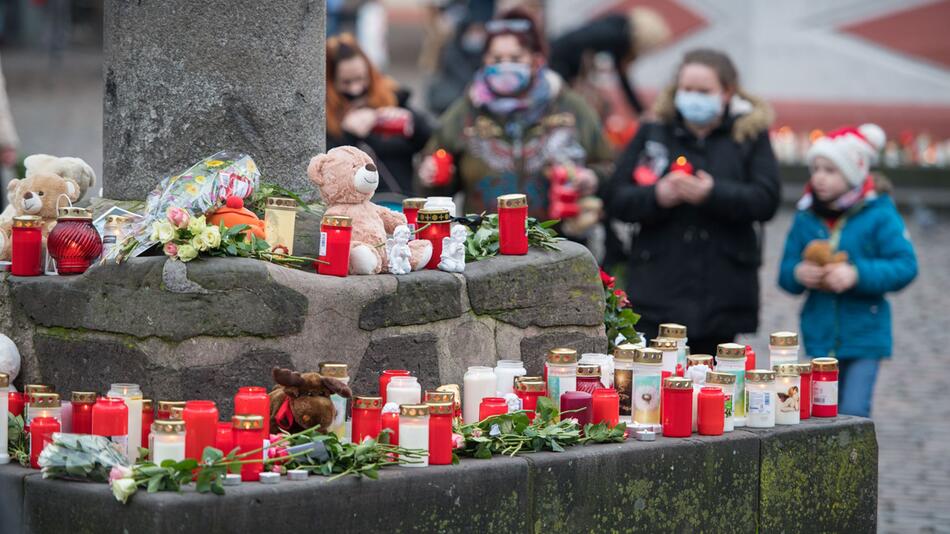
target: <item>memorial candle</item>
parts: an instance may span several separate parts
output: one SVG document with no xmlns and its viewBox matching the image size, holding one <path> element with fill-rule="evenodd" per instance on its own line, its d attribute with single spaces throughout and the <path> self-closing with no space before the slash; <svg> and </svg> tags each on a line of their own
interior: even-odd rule
<svg viewBox="0 0 950 534">
<path fill-rule="evenodd" d="M 185 407 L 185 401 L 173 401 L 163 400 L 158 402 L 157 411 L 157 419 L 162 420 L 167 420 L 172 419 L 172 408 L 176 407 L 182 409 Z"/>
<path fill-rule="evenodd" d="M 265 437 L 263 433 L 263 419 L 260 415 L 252 414 L 239 414 L 232 417 L 234 446 L 238 448 L 238 454 L 246 453 L 262 448 Z M 263 470 L 263 450 L 241 459 L 250 462 L 241 464 L 241 481 L 258 481 Z"/>
<path fill-rule="evenodd" d="M 737 394 L 735 386 L 736 378 L 734 374 L 724 372 L 708 371 L 706 377 L 706 382 L 709 386 L 718 387 L 722 390 L 724 405 L 724 432 L 732 432 L 734 429 L 734 414 L 733 410 L 734 400 Z"/>
<path fill-rule="evenodd" d="M 60 424 L 58 420 L 52 417 L 44 416 L 37 417 L 32 421 L 29 433 L 30 437 L 30 464 L 33 469 L 39 469 L 38 460 L 40 454 L 45 446 L 52 442 L 52 435 L 60 430 Z"/>
<path fill-rule="evenodd" d="M 474 423 L 479 422 L 479 407 L 483 398 L 494 396 L 497 383 L 497 379 L 492 368 L 485 366 L 470 366 L 463 377 L 463 393 L 462 398 L 463 420 L 465 424 Z"/>
<path fill-rule="evenodd" d="M 288 255 L 293 255 L 297 204 L 292 198 L 270 197 L 265 200 L 264 221 L 265 238 L 272 251 L 279 251 Z M 265 417 L 265 426 L 267 422 Z"/>
<path fill-rule="evenodd" d="M 793 332 L 775 332 L 769 335 L 769 359 L 769 366 L 774 369 L 776 366 L 784 364 L 793 364 L 798 362 L 799 344 L 798 334 Z"/>
<path fill-rule="evenodd" d="M 429 409 L 429 464 L 434 465 L 448 465 L 452 463 L 453 446 L 452 437 L 453 430 L 452 423 L 454 412 L 454 402 L 426 402 Z"/>
<path fill-rule="evenodd" d="M 150 461 L 160 466 L 163 461 L 168 460 L 179 462 L 185 460 L 185 422 L 180 420 L 169 420 L 157 419 L 151 426 L 151 432 L 149 440 Z M 231 451 L 224 451 L 226 454 Z"/>
<path fill-rule="evenodd" d="M 529 419 L 533 421 L 535 417 L 535 413 L 537 406 L 538 398 L 546 395 L 545 386 L 545 382 L 539 380 L 527 380 L 519 381 L 516 385 L 516 395 L 522 400 L 522 408 L 527 411 Z"/>
<path fill-rule="evenodd" d="M 663 380 L 662 401 L 663 408 L 662 433 L 664 437 L 689 437 L 692 432 L 692 406 L 693 402 L 692 379 L 676 377 L 668 377 Z"/>
<path fill-rule="evenodd" d="M 33 393 L 44 393 L 53 391 L 51 386 L 43 384 L 28 384 L 24 386 L 24 401 L 23 418 L 26 426 L 28 426 L 30 418 L 30 405 Z"/>
<path fill-rule="evenodd" d="M 266 388 L 259 386 L 245 386 L 240 387 L 234 398 L 234 414 L 261 415 L 263 422 L 263 436 L 270 436 L 269 418 L 270 420 L 270 397 L 268 396 Z"/>
<path fill-rule="evenodd" d="M 10 271 L 13 276 L 37 276 L 43 273 L 42 260 L 42 230 L 43 222 L 39 216 L 26 215 L 13 217 L 11 244 L 11 262 Z"/>
<path fill-rule="evenodd" d="M 634 356 L 638 347 L 630 343 L 617 346 L 614 351 L 614 374 L 613 387 L 617 391 L 619 399 L 619 420 L 628 423 L 632 423 L 634 387 Z"/>
<path fill-rule="evenodd" d="M 687 358 L 688 349 L 687 344 L 688 340 L 687 335 L 687 327 L 683 325 L 675 323 L 664 323 L 659 325 L 658 334 L 658 338 L 674 339 L 677 346 L 677 364 L 681 365 L 685 368 L 688 367 Z"/>
<path fill-rule="evenodd" d="M 235 448 L 234 430 L 233 421 L 218 421 L 215 436 L 215 448 L 220 449 L 225 455 Z"/>
<path fill-rule="evenodd" d="M 507 404 L 504 398 L 500 397 L 483 397 L 479 406 L 479 414 L 478 418 L 480 422 L 492 416 L 506 414 L 508 410 Z"/>
<path fill-rule="evenodd" d="M 698 434 L 714 436 L 723 434 L 725 426 L 725 420 L 724 416 L 725 410 L 725 397 L 722 391 L 719 387 L 709 386 L 704 386 L 700 391 L 698 398 Z"/>
<path fill-rule="evenodd" d="M 386 403 L 394 403 L 398 405 L 409 404 L 420 404 L 422 391 L 417 378 L 412 376 L 393 376 L 387 386 L 386 399 Z"/>
<path fill-rule="evenodd" d="M 5 373 L 0 373 L 0 416 L 4 419 L 8 419 L 9 405 L 9 399 L 8 395 L 2 394 L 9 386 L 9 375 Z M 6 421 L 0 421 L 0 465 L 9 463 L 8 444 L 9 437 L 8 434 L 8 425 Z"/>
<path fill-rule="evenodd" d="M 121 454 L 128 456 L 128 408 L 122 398 L 102 397 L 97 399 L 92 411 L 92 434 L 106 437 L 116 445 Z"/>
<path fill-rule="evenodd" d="M 559 404 L 561 395 L 566 392 L 576 390 L 577 380 L 577 351 L 569 348 L 556 348 L 550 350 L 547 355 L 547 395 L 555 405 Z"/>
<path fill-rule="evenodd" d="M 333 402 L 335 413 L 333 422 L 329 431 L 334 432 L 341 440 L 345 437 L 347 415 L 349 399 L 334 393 L 330 397 L 332 404 Z M 343 363 L 329 362 L 322 362 L 320 365 L 320 374 L 325 377 L 336 379 L 345 384 L 349 384 L 348 368 L 347 364 Z M 265 417 L 265 434 L 268 435 L 269 429 Z M 269 401 L 267 405 L 269 411 Z M 265 392 L 265 398 L 268 398 Z"/>
<path fill-rule="evenodd" d="M 798 363 L 797 366 L 801 378 L 800 407 L 800 420 L 808 419 L 811 415 L 812 405 L 812 367 L 811 363 Z"/>
<path fill-rule="evenodd" d="M 60 398 L 58 394 L 49 392 L 31 394 L 31 400 L 29 406 L 29 420 L 25 422 L 27 425 L 32 424 L 32 420 L 39 417 L 51 417 L 59 421 L 62 428 L 62 408 Z"/>
<path fill-rule="evenodd" d="M 590 423 L 593 411 L 592 394 L 581 391 L 569 391 L 562 394 L 560 398 L 560 406 L 561 418 L 572 418 L 577 420 L 580 429 L 582 430 L 586 424 Z"/>
<path fill-rule="evenodd" d="M 724 343 L 717 346 L 716 367 L 716 372 L 727 372 L 735 376 L 735 395 L 733 400 L 734 427 L 740 427 L 745 426 L 746 422 L 745 387 L 746 363 L 746 347 L 735 343 Z"/>
<path fill-rule="evenodd" d="M 322 218 L 319 248 L 319 255 L 317 265 L 317 270 L 319 274 L 343 277 L 347 276 L 349 267 L 349 256 L 351 247 L 352 227 L 351 217 L 327 215 Z"/>
<path fill-rule="evenodd" d="M 679 347 L 676 339 L 666 338 L 656 338 L 651 341 L 650 347 L 661 351 L 663 355 L 662 366 L 662 370 L 671 373 L 671 375 L 675 373 L 679 357 Z M 685 353 L 684 355 L 684 365 L 685 363 Z"/>
<path fill-rule="evenodd" d="M 418 229 L 417 218 L 418 211 L 423 208 L 426 202 L 427 198 L 407 198 L 402 201 L 403 213 L 407 220 L 407 224 L 411 232 L 412 239 L 415 239 L 415 231 Z"/>
<path fill-rule="evenodd" d="M 154 421 L 154 412 L 153 401 L 150 399 L 142 399 L 142 433 L 140 442 L 142 447 L 147 447 L 149 443 L 149 439 L 151 432 L 151 426 Z"/>
<path fill-rule="evenodd" d="M 701 354 L 696 354 L 694 355 L 689 355 L 687 358 L 686 368 L 687 370 L 691 367 L 698 365 L 703 365 L 707 366 L 709 370 L 713 370 L 714 366 L 713 358 L 711 355 Z"/>
<path fill-rule="evenodd" d="M 378 436 L 381 430 L 381 412 L 383 404 L 383 397 L 365 396 L 356 396 L 353 400 L 352 442 L 357 444 L 362 443 L 364 439 L 368 437 L 375 440 Z"/>
<path fill-rule="evenodd" d="M 825 357 L 812 359 L 812 415 L 816 417 L 835 417 L 838 413 L 838 362 L 836 358 Z"/>
<path fill-rule="evenodd" d="M 606 423 L 608 427 L 614 428 L 619 422 L 619 407 L 620 405 L 619 396 L 616 390 L 612 388 L 602 388 L 594 390 L 592 397 L 592 418 L 591 423 L 595 424 L 602 423 Z"/>
<path fill-rule="evenodd" d="M 746 372 L 745 401 L 747 409 L 747 426 L 751 428 L 771 428 L 775 426 L 777 397 L 775 390 L 775 372 L 767 370 L 753 370 Z"/>
<path fill-rule="evenodd" d="M 399 428 L 400 410 L 399 406 L 393 403 L 388 403 L 384 407 L 381 413 L 381 430 L 389 430 L 388 440 L 391 445 L 399 445 Z"/>
<path fill-rule="evenodd" d="M 685 156 L 678 156 L 671 165 L 670 170 L 672 172 L 681 172 L 687 174 L 692 175 L 694 171 L 693 165 L 689 162 Z"/>
<path fill-rule="evenodd" d="M 592 395 L 594 390 L 605 387 L 601 380 L 601 370 L 600 365 L 579 363 L 577 367 L 577 373 L 576 390 L 586 392 Z"/>
<path fill-rule="evenodd" d="M 522 361 L 518 360 L 502 359 L 497 362 L 494 371 L 496 378 L 496 393 L 502 397 L 505 393 L 514 393 L 514 382 L 517 377 L 526 376 L 526 370 Z"/>
<path fill-rule="evenodd" d="M 797 364 L 780 364 L 773 367 L 776 374 L 775 390 L 778 402 L 776 410 L 776 424 L 783 425 L 795 425 L 800 423 L 801 378 Z"/>
<path fill-rule="evenodd" d="M 423 403 L 415 405 L 402 405 L 400 409 L 399 424 L 400 446 L 407 449 L 420 449 L 428 453 L 429 449 L 429 407 Z M 405 465 L 407 467 L 425 467 L 429 465 L 429 458 L 427 454 L 421 459 Z"/>
<path fill-rule="evenodd" d="M 498 231 L 499 253 L 503 255 L 525 255 L 528 251 L 527 222 L 528 210 L 527 197 L 523 194 L 510 194 L 497 197 L 498 209 Z"/>
<path fill-rule="evenodd" d="M 138 457 L 138 449 L 142 444 L 141 440 L 142 428 L 142 404 L 143 396 L 139 385 L 128 383 L 117 383 L 112 385 L 106 396 L 116 398 L 122 398 L 125 402 L 128 408 L 128 448 L 127 455 L 130 462 L 134 463 Z"/>
<path fill-rule="evenodd" d="M 82 434 L 88 434 L 92 433 L 92 410 L 96 402 L 97 396 L 95 392 L 87 392 L 75 391 L 71 393 L 72 409 L 72 417 L 73 433 Z"/>
<path fill-rule="evenodd" d="M 23 393 L 15 391 L 9 391 L 7 395 L 9 413 L 14 416 L 21 416 L 24 412 L 25 402 Z"/>
<path fill-rule="evenodd" d="M 637 424 L 660 424 L 661 386 L 661 377 L 663 357 L 662 351 L 650 348 L 644 348 L 635 350 L 634 360 L 633 421 Z"/>
<path fill-rule="evenodd" d="M 188 400 L 185 405 L 182 415 L 186 430 L 186 458 L 201 460 L 203 452 L 206 447 L 213 447 L 215 443 L 219 414 L 214 402 L 207 400 Z"/>
<path fill-rule="evenodd" d="M 60 275 L 82 274 L 88 269 L 92 262 L 100 257 L 102 252 L 102 242 L 100 234 L 93 225 L 91 212 L 84 208 L 71 206 L 57 208 L 57 223 L 48 234 L 47 241 L 47 252 L 56 261 L 57 271 Z"/>
<path fill-rule="evenodd" d="M 417 215 L 417 223 L 419 227 L 416 235 L 417 239 L 424 239 L 429 241 L 432 245 L 432 254 L 430 259 L 426 266 L 426 269 L 436 269 L 441 260 L 441 256 L 443 239 L 450 236 L 451 216 L 448 209 L 440 208 L 424 208 L 419 211 Z"/>
<path fill-rule="evenodd" d="M 394 376 L 409 376 L 410 372 L 407 370 L 384 370 L 379 377 L 379 394 L 382 400 L 382 405 L 387 404 L 387 391 L 388 385 Z"/>
</svg>

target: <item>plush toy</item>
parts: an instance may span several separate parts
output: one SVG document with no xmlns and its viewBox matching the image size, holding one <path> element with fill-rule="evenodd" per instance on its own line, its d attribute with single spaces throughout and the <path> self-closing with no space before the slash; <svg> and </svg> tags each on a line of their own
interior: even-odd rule
<svg viewBox="0 0 950 534">
<path fill-rule="evenodd" d="M 344 216 L 352 218 L 352 236 L 349 267 L 349 274 L 375 274 L 389 271 L 386 247 L 387 234 L 392 234 L 397 226 L 407 224 L 406 217 L 402 214 L 374 204 L 370 201 L 379 183 L 378 171 L 372 160 L 366 153 L 352 146 L 342 146 L 312 158 L 308 167 L 309 178 L 319 188 L 323 201 L 328 205 L 324 215 Z M 422 269 L 428 262 L 432 253 L 431 243 L 425 240 L 414 240 L 408 243 L 411 253 L 410 264 L 413 270 Z"/>
<path fill-rule="evenodd" d="M 830 264 L 848 262 L 848 254 L 844 251 L 835 252 L 830 242 L 826 240 L 812 240 L 805 248 L 802 255 L 803 259 L 817 264 L 821 266 Z"/>
<path fill-rule="evenodd" d="M 49 232 L 56 223 L 57 211 L 57 201 L 63 194 L 71 202 L 77 201 L 81 194 L 81 188 L 74 180 L 50 173 L 34 173 L 29 177 L 21 180 L 15 179 L 10 181 L 8 185 L 8 196 L 11 214 L 9 218 L 5 217 L 0 218 L 0 231 L 6 237 L 2 240 L 5 246 L 0 251 L 0 260 L 9 260 L 11 255 L 12 227 L 13 217 L 24 215 L 40 216 L 43 220 L 43 235 L 44 241 Z M 63 199 L 62 205 L 69 205 Z"/>
<path fill-rule="evenodd" d="M 30 178 L 35 175 L 44 174 L 54 174 L 60 177 L 73 180 L 79 187 L 79 199 L 86 198 L 97 191 L 97 178 L 92 168 L 82 159 L 73 157 L 60 157 L 44 154 L 33 154 L 24 159 L 25 178 Z M 13 207 L 9 205 L 0 216 L 0 220 L 9 220 L 15 215 Z"/>
<path fill-rule="evenodd" d="M 293 433 L 317 426 L 322 433 L 328 432 L 335 416 L 335 409 L 330 396 L 336 394 L 349 399 L 352 394 L 350 388 L 340 380 L 323 376 L 315 372 L 301 373 L 276 367 L 271 371 L 277 386 L 269 393 L 272 424 L 281 429 Z"/>
</svg>

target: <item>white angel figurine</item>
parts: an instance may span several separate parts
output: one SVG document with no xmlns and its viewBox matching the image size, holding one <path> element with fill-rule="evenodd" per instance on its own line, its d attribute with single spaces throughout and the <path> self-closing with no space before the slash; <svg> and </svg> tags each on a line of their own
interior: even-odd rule
<svg viewBox="0 0 950 534">
<path fill-rule="evenodd" d="M 392 274 L 399 275 L 408 274 L 412 270 L 410 265 L 411 255 L 411 251 L 408 243 L 411 239 L 411 231 L 407 225 L 399 225 L 394 229 L 393 236 L 387 240 L 386 248 L 388 259 L 388 272 Z"/>
<path fill-rule="evenodd" d="M 441 256 L 441 260 L 438 265 L 438 269 L 448 272 L 463 273 L 465 268 L 465 243 L 468 232 L 467 228 L 463 225 L 455 225 L 451 230 L 451 236 L 443 238 L 443 242 Z"/>
</svg>

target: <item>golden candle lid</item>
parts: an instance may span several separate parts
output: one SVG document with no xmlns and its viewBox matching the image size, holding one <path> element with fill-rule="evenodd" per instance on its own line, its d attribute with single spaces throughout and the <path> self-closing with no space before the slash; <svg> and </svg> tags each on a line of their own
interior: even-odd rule
<svg viewBox="0 0 950 534">
<path fill-rule="evenodd" d="M 324 362 L 319 364 L 319 371 L 321 375 L 328 377 L 340 379 L 341 378 L 348 378 L 348 367 L 346 363 L 330 362 Z"/>
<path fill-rule="evenodd" d="M 42 218 L 38 216 L 32 215 L 22 215 L 13 217 L 13 228 L 36 228 L 42 226 Z"/>
<path fill-rule="evenodd" d="M 84 208 L 73 206 L 69 206 L 65 207 L 61 207 L 57 209 L 57 219 L 86 219 L 91 220 L 92 216 L 90 211 Z"/>
<path fill-rule="evenodd" d="M 152 423 L 151 428 L 152 432 L 173 433 L 185 432 L 185 422 L 182 420 L 157 420 Z"/>
<path fill-rule="evenodd" d="M 747 382 L 756 383 L 763 383 L 775 381 L 776 372 L 769 370 L 756 369 L 754 370 L 745 371 L 745 377 Z"/>
<path fill-rule="evenodd" d="M 321 225 L 336 227 L 352 227 L 352 218 L 345 216 L 325 215 L 322 219 Z"/>
<path fill-rule="evenodd" d="M 455 406 L 453 401 L 443 402 L 427 401 L 426 404 L 429 409 L 429 413 L 433 415 L 454 415 L 454 407 Z"/>
<path fill-rule="evenodd" d="M 153 411 L 153 400 L 151 399 L 143 399 L 142 402 L 142 406 L 143 412 L 149 412 Z"/>
<path fill-rule="evenodd" d="M 527 392 L 541 392 L 545 391 L 546 387 L 545 383 L 541 380 L 530 380 L 528 381 L 524 381 L 518 382 L 515 386 L 516 391 Z"/>
<path fill-rule="evenodd" d="M 53 408 L 61 406 L 60 396 L 56 393 L 42 392 L 32 394 L 29 405 L 32 407 Z"/>
<path fill-rule="evenodd" d="M 24 393 L 27 395 L 31 395 L 35 393 L 49 392 L 53 392 L 52 386 L 43 384 L 28 384 L 24 386 Z"/>
<path fill-rule="evenodd" d="M 794 332 L 781 331 L 779 332 L 770 333 L 769 341 L 770 345 L 775 346 L 787 347 L 792 346 L 799 346 L 799 339 L 798 334 Z"/>
<path fill-rule="evenodd" d="M 814 371 L 838 371 L 838 361 L 836 358 L 828 357 L 818 358 L 812 359 L 811 364 Z"/>
<path fill-rule="evenodd" d="M 122 225 L 127 223 L 130 221 L 129 217 L 121 215 L 107 215 L 105 221 L 105 226 Z"/>
<path fill-rule="evenodd" d="M 745 346 L 735 343 L 722 343 L 717 346 L 717 353 L 716 355 L 717 359 L 741 359 L 745 358 Z"/>
<path fill-rule="evenodd" d="M 807 374 L 811 374 L 812 370 L 812 363 L 795 363 L 789 365 L 793 365 L 797 366 L 799 374 L 802 375 Z"/>
<path fill-rule="evenodd" d="M 687 337 L 687 327 L 683 325 L 675 323 L 664 323 L 659 325 L 659 338 L 668 338 L 681 339 Z"/>
<path fill-rule="evenodd" d="M 662 364 L 663 355 L 662 351 L 654 348 L 639 348 L 635 350 L 634 363 L 657 365 Z"/>
<path fill-rule="evenodd" d="M 415 417 L 425 416 L 429 415 L 429 406 L 426 404 L 402 404 L 400 407 L 400 416 Z"/>
<path fill-rule="evenodd" d="M 772 367 L 777 376 L 800 376 L 800 369 L 797 364 L 779 364 Z"/>
<path fill-rule="evenodd" d="M 692 380 L 688 378 L 673 376 L 675 377 L 668 377 L 663 380 L 663 387 L 670 389 L 692 389 Z"/>
<path fill-rule="evenodd" d="M 711 368 L 713 367 L 713 358 L 711 355 L 701 354 L 696 354 L 687 356 L 687 368 L 696 365 L 705 365 Z"/>
<path fill-rule="evenodd" d="M 422 209 L 424 206 L 427 200 L 426 198 L 413 197 L 411 198 L 407 198 L 402 201 L 402 205 L 404 209 Z"/>
<path fill-rule="evenodd" d="M 9 375 L 6 373 L 0 373 L 0 388 L 7 388 L 9 385 Z"/>
<path fill-rule="evenodd" d="M 577 351 L 570 348 L 555 348 L 548 351 L 547 356 L 547 362 L 554 364 L 571 364 L 577 362 Z"/>
<path fill-rule="evenodd" d="M 354 409 L 382 409 L 382 397 L 376 396 L 357 396 L 353 398 L 353 403 Z"/>
<path fill-rule="evenodd" d="M 294 199 L 283 197 L 268 197 L 265 201 L 265 209 L 294 210 L 297 208 L 297 203 Z"/>
<path fill-rule="evenodd" d="M 579 363 L 577 369 L 577 376 L 591 377 L 595 377 L 599 378 L 601 375 L 601 368 L 599 364 L 595 364 Z"/>
<path fill-rule="evenodd" d="M 659 337 L 651 340 L 650 345 L 651 348 L 658 349 L 662 351 L 670 351 L 678 349 L 678 344 L 676 339 L 663 337 Z"/>
<path fill-rule="evenodd" d="M 527 206 L 527 198 L 525 194 L 508 194 L 497 197 L 498 208 L 518 208 Z"/>
<path fill-rule="evenodd" d="M 543 377 L 539 376 L 516 376 L 514 379 L 514 384 L 517 384 L 521 382 L 534 381 L 543 381 Z"/>
<path fill-rule="evenodd" d="M 97 392 L 79 391 L 73 391 L 71 394 L 71 402 L 79 404 L 92 404 L 96 402 L 97 398 Z"/>
<path fill-rule="evenodd" d="M 425 399 L 427 404 L 440 403 L 444 403 L 446 402 L 454 404 L 455 396 L 453 392 L 449 391 L 427 390 L 425 393 Z"/>
<path fill-rule="evenodd" d="M 706 384 L 736 384 L 736 375 L 726 372 L 708 371 L 706 375 Z"/>
<path fill-rule="evenodd" d="M 165 412 L 170 412 L 173 407 L 179 407 L 183 409 L 186 403 L 185 401 L 181 401 L 160 400 L 158 403 L 158 410 Z"/>
<path fill-rule="evenodd" d="M 451 216 L 449 210 L 445 208 L 422 208 L 417 214 L 417 223 L 446 223 L 451 221 Z"/>
<path fill-rule="evenodd" d="M 183 412 L 185 407 L 183 406 L 174 405 L 169 408 L 169 419 L 174 420 L 183 420 Z"/>
<path fill-rule="evenodd" d="M 253 430 L 263 429 L 263 417 L 259 415 L 243 414 L 241 415 L 234 415 L 232 418 L 232 424 L 234 429 Z"/>
<path fill-rule="evenodd" d="M 618 346 L 614 349 L 613 356 L 616 361 L 632 362 L 637 348 L 634 344 L 626 343 Z"/>
</svg>

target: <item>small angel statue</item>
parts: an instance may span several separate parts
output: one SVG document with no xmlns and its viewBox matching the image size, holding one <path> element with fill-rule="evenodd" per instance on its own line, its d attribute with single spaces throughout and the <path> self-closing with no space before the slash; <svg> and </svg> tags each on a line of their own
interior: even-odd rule
<svg viewBox="0 0 950 534">
<path fill-rule="evenodd" d="M 465 243 L 468 231 L 465 226 L 459 224 L 452 227 L 450 237 L 443 238 L 441 260 L 438 265 L 438 269 L 448 272 L 463 273 L 465 268 Z"/>
<path fill-rule="evenodd" d="M 402 275 L 410 273 L 412 269 L 410 264 L 411 256 L 411 251 L 408 245 L 412 235 L 411 231 L 407 225 L 400 225 L 395 228 L 392 237 L 387 240 L 386 247 L 388 259 L 388 269 L 389 273 L 397 275 Z"/>
</svg>

